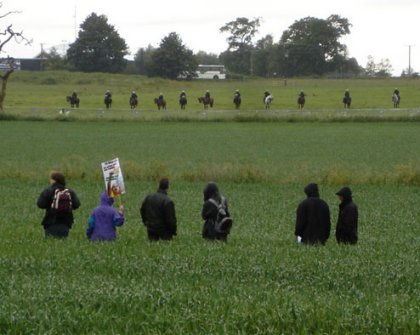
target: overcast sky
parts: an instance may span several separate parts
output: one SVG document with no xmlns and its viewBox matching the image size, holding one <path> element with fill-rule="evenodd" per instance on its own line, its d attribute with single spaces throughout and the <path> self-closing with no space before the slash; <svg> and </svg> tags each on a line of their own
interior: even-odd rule
<svg viewBox="0 0 420 335">
<path fill-rule="evenodd" d="M 296 1 L 274 0 L 255 1 L 239 0 L 219 0 L 201 1 L 193 0 L 177 1 L 173 0 L 147 1 L 123 0 L 116 1 L 102 0 L 3 0 L 2 12 L 17 10 L 21 12 L 2 19 L 2 28 L 11 23 L 16 31 L 23 31 L 26 37 L 33 40 L 31 47 L 10 42 L 5 49 L 9 55 L 18 58 L 30 58 L 40 53 L 42 43 L 46 51 L 54 46 L 59 50 L 65 50 L 66 45 L 74 41 L 81 23 L 93 12 L 99 15 L 105 15 L 129 46 L 132 58 L 139 48 L 151 45 L 157 48 L 162 38 L 172 32 L 178 33 L 186 46 L 196 52 L 201 50 L 218 54 L 227 49 L 226 34 L 221 34 L 219 30 L 224 24 L 239 17 L 255 18 L 260 17 L 262 21 L 256 40 L 268 34 L 272 35 L 277 43 L 284 31 L 296 21 L 308 16 L 325 19 L 332 14 L 337 14 L 348 19 L 352 25 L 351 34 L 342 39 L 342 43 L 347 45 L 350 57 L 355 57 L 362 66 L 366 65 L 368 55 L 372 55 L 376 63 L 388 57 L 393 67 L 395 75 L 399 75 L 403 69 L 407 69 L 409 62 L 409 46 L 411 45 L 411 65 L 414 70 L 420 72 L 420 0 L 302 0 Z"/>
</svg>

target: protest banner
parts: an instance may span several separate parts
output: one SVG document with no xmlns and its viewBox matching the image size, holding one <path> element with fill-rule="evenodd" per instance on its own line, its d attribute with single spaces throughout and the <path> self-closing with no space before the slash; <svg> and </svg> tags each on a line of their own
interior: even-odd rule
<svg viewBox="0 0 420 335">
<path fill-rule="evenodd" d="M 109 197 L 113 198 L 125 193 L 125 189 L 123 176 L 118 157 L 114 159 L 106 162 L 101 163 L 105 182 L 105 186 Z"/>
</svg>

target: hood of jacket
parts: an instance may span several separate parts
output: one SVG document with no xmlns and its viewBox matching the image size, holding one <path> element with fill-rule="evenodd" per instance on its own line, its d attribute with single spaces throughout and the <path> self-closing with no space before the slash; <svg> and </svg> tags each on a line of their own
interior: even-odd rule
<svg viewBox="0 0 420 335">
<path fill-rule="evenodd" d="M 114 199 L 108 196 L 107 192 L 104 192 L 100 197 L 100 205 L 103 206 L 112 206 L 114 202 Z"/>
<path fill-rule="evenodd" d="M 304 189 L 304 191 L 307 196 L 308 197 L 312 197 L 319 198 L 319 192 L 318 185 L 315 183 L 309 183 Z"/>
<path fill-rule="evenodd" d="M 219 197 L 219 190 L 217 184 L 213 182 L 209 182 L 205 187 L 203 191 L 204 199 L 204 201 L 206 201 L 211 198 Z"/>
<path fill-rule="evenodd" d="M 337 193 L 336 191 L 336 195 L 342 196 L 343 198 L 343 202 L 347 202 L 352 200 L 352 193 L 350 188 L 348 187 L 342 187 Z"/>
</svg>

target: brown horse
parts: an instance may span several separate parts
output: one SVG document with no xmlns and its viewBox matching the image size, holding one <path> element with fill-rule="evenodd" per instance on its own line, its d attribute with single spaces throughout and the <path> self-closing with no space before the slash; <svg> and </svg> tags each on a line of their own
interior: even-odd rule
<svg viewBox="0 0 420 335">
<path fill-rule="evenodd" d="M 166 100 L 164 99 L 160 99 L 156 98 L 155 97 L 154 102 L 157 106 L 159 111 L 161 109 L 167 110 L 166 109 Z"/>
<path fill-rule="evenodd" d="M 80 100 L 76 95 L 76 97 L 74 96 L 67 96 L 66 99 L 66 101 L 70 103 L 72 109 L 73 108 L 75 108 L 73 107 L 79 108 Z"/>
<path fill-rule="evenodd" d="M 207 106 L 213 107 L 214 103 L 214 99 L 210 97 L 199 97 L 198 100 L 200 104 L 201 102 L 204 106 L 204 109 L 206 109 L 209 107 Z"/>
<path fill-rule="evenodd" d="M 297 100 L 298 106 L 298 107 L 301 111 L 304 107 L 305 103 L 305 99 L 304 95 L 299 95 Z"/>
</svg>

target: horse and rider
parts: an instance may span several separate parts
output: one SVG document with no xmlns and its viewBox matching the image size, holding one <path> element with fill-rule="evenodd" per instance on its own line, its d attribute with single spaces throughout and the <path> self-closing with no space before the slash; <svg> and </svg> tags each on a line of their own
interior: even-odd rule
<svg viewBox="0 0 420 335">
<path fill-rule="evenodd" d="M 181 92 L 179 96 L 179 103 L 182 110 L 185 110 L 187 103 L 187 96 L 184 90 L 182 91 Z"/>
<path fill-rule="evenodd" d="M 400 100 L 401 100 L 400 93 L 399 89 L 397 88 L 395 88 L 392 95 L 392 99 L 394 107 L 395 108 L 399 108 Z"/>
<path fill-rule="evenodd" d="M 78 96 L 76 91 L 74 90 L 71 95 L 66 97 L 66 101 L 70 103 L 71 107 L 72 108 L 77 107 L 75 108 L 79 108 L 80 100 Z"/>
<path fill-rule="evenodd" d="M 104 97 L 104 102 L 106 106 L 106 109 L 109 109 L 111 107 L 112 103 L 112 92 L 111 94 L 110 90 L 107 90 Z"/>
<path fill-rule="evenodd" d="M 241 104 L 241 95 L 239 91 L 239 89 L 237 89 L 236 91 L 235 89 L 234 95 L 233 102 L 235 105 L 236 109 L 239 109 Z"/>
<path fill-rule="evenodd" d="M 269 109 L 272 101 L 273 101 L 274 98 L 268 90 L 265 90 L 264 92 L 263 101 L 265 108 L 265 109 Z"/>
<path fill-rule="evenodd" d="M 154 102 L 157 106 L 159 111 L 161 109 L 166 109 L 166 99 L 165 101 L 164 96 L 162 92 L 161 92 L 158 97 L 154 99 Z"/>
<path fill-rule="evenodd" d="M 214 103 L 214 99 L 212 98 L 209 90 L 206 90 L 206 91 L 203 97 L 199 97 L 198 100 L 199 102 L 203 104 L 205 109 L 206 109 L 210 106 L 211 107 L 213 107 Z"/>
<path fill-rule="evenodd" d="M 305 95 L 303 90 L 301 90 L 299 94 L 297 99 L 298 107 L 301 110 L 303 110 L 306 100 L 305 99 Z"/>
<path fill-rule="evenodd" d="M 344 105 L 344 108 L 350 108 L 351 102 L 352 100 L 350 94 L 349 89 L 346 89 L 344 93 L 344 97 L 343 97 L 342 101 Z"/>
<path fill-rule="evenodd" d="M 129 102 L 131 109 L 133 109 L 137 108 L 138 104 L 138 96 L 136 92 L 134 91 L 132 91 L 129 101 Z"/>
</svg>

